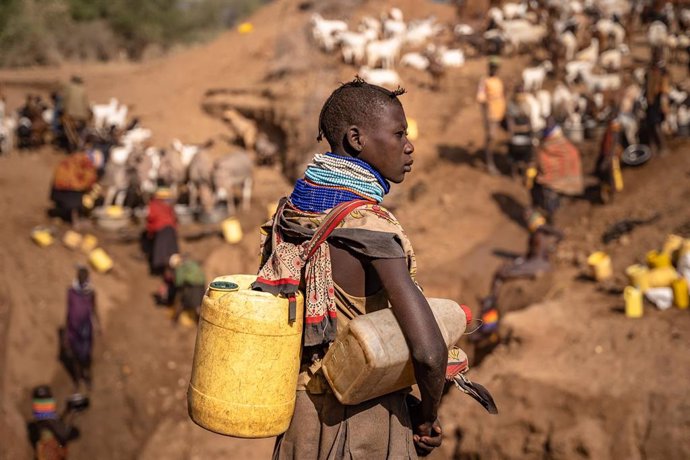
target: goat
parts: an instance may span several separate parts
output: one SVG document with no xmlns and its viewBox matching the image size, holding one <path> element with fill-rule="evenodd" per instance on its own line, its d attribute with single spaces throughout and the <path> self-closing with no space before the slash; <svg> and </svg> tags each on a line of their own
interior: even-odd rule
<svg viewBox="0 0 690 460">
<path fill-rule="evenodd" d="M 526 15 L 528 6 L 526 2 L 520 3 L 508 3 L 504 4 L 502 10 L 504 18 L 509 20 L 514 19 L 519 17 L 523 17 Z"/>
<path fill-rule="evenodd" d="M 337 32 L 343 32 L 349 29 L 345 21 L 335 20 L 327 20 L 317 13 L 313 13 L 311 17 L 312 33 L 312 37 L 322 50 L 329 52 L 333 51 L 335 44 L 335 39 L 334 34 Z"/>
<path fill-rule="evenodd" d="M 597 75 L 592 73 L 591 68 L 582 72 L 582 78 L 589 91 L 593 93 L 598 91 L 615 90 L 619 89 L 621 86 L 621 76 L 618 74 L 613 74 Z"/>
<path fill-rule="evenodd" d="M 616 48 L 612 49 L 602 52 L 599 58 L 599 63 L 602 68 L 609 72 L 614 71 L 620 70 L 622 64 L 622 60 L 623 56 L 629 54 L 629 49 L 626 44 L 621 44 Z"/>
<path fill-rule="evenodd" d="M 448 68 L 455 67 L 455 68 L 463 66 L 465 62 L 464 52 L 460 49 L 445 49 L 445 47 L 441 47 L 438 51 L 438 60 L 444 67 Z"/>
<path fill-rule="evenodd" d="M 559 35 L 559 39 L 565 50 L 565 60 L 569 62 L 569 61 L 573 60 L 577 46 L 577 40 L 574 34 L 570 31 L 567 31 Z"/>
<path fill-rule="evenodd" d="M 530 67 L 523 69 L 522 76 L 524 88 L 527 91 L 531 91 L 541 89 L 542 86 L 547 73 L 553 70 L 551 62 L 547 60 L 535 67 Z"/>
<path fill-rule="evenodd" d="M 583 73 L 592 69 L 594 64 L 590 62 L 586 61 L 570 61 L 572 62 L 567 62 L 565 67 L 566 71 L 565 80 L 567 84 L 571 84 L 575 82 L 578 78 L 582 78 Z"/>
<path fill-rule="evenodd" d="M 341 47 L 342 58 L 345 63 L 352 64 L 359 64 L 363 62 L 366 52 L 366 45 L 371 40 L 363 33 L 345 31 L 336 34 L 336 38 Z"/>
<path fill-rule="evenodd" d="M 213 183 L 216 193 L 216 198 L 226 200 L 229 215 L 235 214 L 235 189 L 241 188 L 243 210 L 248 210 L 250 205 L 253 185 L 253 164 L 248 152 L 240 150 L 230 154 L 225 155 L 218 159 L 214 164 L 212 175 Z"/>
<path fill-rule="evenodd" d="M 367 66 L 373 68 L 380 62 L 383 69 L 392 69 L 395 61 L 398 57 L 401 45 L 401 40 L 394 38 L 385 40 L 369 42 L 366 47 L 367 61 Z"/>
<path fill-rule="evenodd" d="M 424 55 L 418 52 L 410 52 L 403 55 L 400 60 L 400 65 L 414 68 L 418 70 L 426 70 L 429 66 L 429 59 Z"/>
<path fill-rule="evenodd" d="M 442 28 L 440 25 L 435 23 L 435 19 L 433 17 L 425 20 L 417 21 L 410 24 L 404 36 L 405 43 L 412 46 L 419 46 L 427 42 L 432 37 L 441 32 Z"/>
<path fill-rule="evenodd" d="M 381 86 L 396 87 L 400 85 L 400 78 L 398 74 L 395 70 L 387 69 L 373 69 L 364 65 L 359 71 L 359 76 L 370 84 Z"/>
</svg>

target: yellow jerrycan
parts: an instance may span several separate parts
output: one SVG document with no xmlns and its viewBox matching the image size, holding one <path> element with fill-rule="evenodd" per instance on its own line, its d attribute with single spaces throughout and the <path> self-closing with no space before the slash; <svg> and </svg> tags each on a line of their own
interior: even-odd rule
<svg viewBox="0 0 690 460">
<path fill-rule="evenodd" d="M 591 277 L 598 281 L 604 281 L 612 276 L 612 265 L 610 256 L 602 251 L 597 251 L 590 255 L 587 260 L 588 266 L 590 267 Z"/>
<path fill-rule="evenodd" d="M 339 330 L 336 338 L 322 361 L 323 373 L 337 399 L 344 404 L 357 404 L 396 391 L 415 384 L 414 370 L 406 340 L 390 307 L 384 309 L 356 317 L 343 328 Z M 457 342 L 465 331 L 468 321 L 468 308 L 448 299 L 428 298 L 429 305 L 448 349 Z"/>
<path fill-rule="evenodd" d="M 243 236 L 242 228 L 238 219 L 234 217 L 231 217 L 224 220 L 221 224 L 222 231 L 224 238 L 228 243 L 233 244 L 237 244 L 242 240 Z"/>
<path fill-rule="evenodd" d="M 297 297 L 296 321 L 288 322 L 289 299 L 251 290 L 251 284 L 257 279 L 255 275 L 220 276 L 211 283 L 203 300 L 197 332 L 191 378 L 187 394 L 189 414 L 193 421 L 202 427 L 217 433 L 242 438 L 259 438 L 276 436 L 287 430 L 294 411 L 299 368 L 303 323 L 303 299 L 300 293 Z"/>
<path fill-rule="evenodd" d="M 100 273 L 105 273 L 109 271 L 113 268 L 113 262 L 109 255 L 101 248 L 96 248 L 91 251 L 88 255 L 88 259 L 90 263 L 94 268 L 94 269 Z"/>
<path fill-rule="evenodd" d="M 674 304 L 680 309 L 688 309 L 690 302 L 687 279 L 680 277 L 672 282 L 672 287 L 674 294 Z"/>
<path fill-rule="evenodd" d="M 625 312 L 626 316 L 630 318 L 639 318 L 643 316 L 643 299 L 641 290 L 635 287 L 627 286 L 624 290 Z"/>
</svg>

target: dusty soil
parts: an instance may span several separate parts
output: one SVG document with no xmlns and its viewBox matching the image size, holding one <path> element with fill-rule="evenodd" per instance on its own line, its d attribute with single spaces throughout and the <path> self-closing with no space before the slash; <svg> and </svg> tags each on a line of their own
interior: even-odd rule
<svg viewBox="0 0 690 460">
<path fill-rule="evenodd" d="M 451 389 L 440 411 L 446 439 L 434 458 L 690 458 L 690 399 L 686 383 L 690 378 L 690 317 L 687 311 L 646 309 L 644 318 L 630 321 L 622 313 L 622 270 L 688 222 L 690 160 L 687 142 L 675 141 L 669 154 L 641 168 L 625 170 L 626 191 L 606 208 L 580 199 L 566 204 L 558 219 L 567 237 L 559 250 L 556 272 L 538 281 L 506 284 L 500 304 L 513 311 L 504 317 L 508 338 L 469 375 L 493 391 L 501 415 L 487 416 L 468 398 Z M 17 107 L 27 91 L 43 92 L 73 73 L 83 74 L 92 99 L 104 103 L 113 95 L 129 105 L 162 147 L 175 137 L 190 143 L 228 135 L 225 124 L 202 107 L 211 100 L 208 89 L 229 89 L 249 96 L 221 99 L 277 129 L 285 138 L 283 165 L 296 169 L 306 156 L 325 147 L 315 145 L 316 120 L 321 103 L 338 82 L 352 78 L 356 71 L 315 50 L 307 40 L 306 25 L 310 11 L 299 10 L 297 0 L 280 0 L 254 15 L 255 32 L 245 36 L 230 31 L 211 43 L 142 64 L 89 65 L 0 72 L 0 80 L 11 107 Z M 449 71 L 438 94 L 430 91 L 428 75 L 405 69 L 400 72 L 409 93 L 402 98 L 408 115 L 420 123 L 414 173 L 386 199 L 411 236 L 419 260 L 420 280 L 429 295 L 450 297 L 476 307 L 478 297 L 486 293 L 494 269 L 504 260 L 497 253 L 523 253 L 527 237 L 519 217 L 529 198 L 520 184 L 506 176 L 486 176 L 476 154 L 484 137 L 473 91 L 485 67 L 484 59 L 474 59 L 458 70 Z M 195 329 L 170 325 L 167 312 L 155 307 L 151 297 L 159 282 L 148 274 L 135 242 L 93 229 L 117 264 L 112 274 L 93 276 L 105 332 L 96 342 L 92 407 L 78 418 L 83 437 L 70 448 L 72 459 L 157 459 L 268 458 L 273 440 L 240 440 L 213 435 L 195 426 L 187 417 L 185 400 Z M 0 157 L 0 211 L 4 217 L 0 236 L 0 380 L 0 458 L 30 458 L 23 422 L 30 414 L 30 388 L 50 382 L 61 399 L 71 390 L 66 374 L 57 362 L 57 328 L 64 322 L 64 296 L 75 265 L 86 258 L 57 244 L 41 250 L 30 241 L 29 232 L 35 224 L 63 226 L 46 218 L 50 177 L 60 154 L 49 149 Z M 278 167 L 258 169 L 252 210 L 239 216 L 247 237 L 238 246 L 225 245 L 219 235 L 196 239 L 201 227 L 182 228 L 182 247 L 204 261 L 208 277 L 256 270 L 259 225 L 265 217 L 265 206 L 291 189 Z M 454 21 L 454 10 L 445 5 L 410 0 L 373 2 L 353 1 L 318 4 L 326 15 L 353 18 L 399 4 L 409 19 L 432 13 L 443 20 Z M 585 255 L 600 248 L 611 253 L 617 278 L 603 287 L 583 278 Z M 662 215 L 654 224 L 638 228 L 622 240 L 604 246 L 599 239 L 606 227 L 622 218 L 650 216 L 655 211 Z M 512 84 L 529 57 L 505 59 L 501 74 Z M 587 164 L 594 162 L 595 142 L 582 145 Z M 686 76 L 679 67 L 672 70 L 676 81 Z M 646 50 L 638 46 L 635 55 L 644 58 Z"/>
</svg>

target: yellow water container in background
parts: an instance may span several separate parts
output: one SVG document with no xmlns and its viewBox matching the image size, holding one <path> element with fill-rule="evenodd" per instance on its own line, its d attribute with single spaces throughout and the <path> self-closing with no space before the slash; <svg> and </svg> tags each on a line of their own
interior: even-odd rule
<svg viewBox="0 0 690 460">
<path fill-rule="evenodd" d="M 612 276 L 612 268 L 611 259 L 609 255 L 602 251 L 598 251 L 593 253 L 588 257 L 587 261 L 591 271 L 591 276 L 598 281 L 606 280 Z"/>
<path fill-rule="evenodd" d="M 224 220 L 221 224 L 222 231 L 224 238 L 228 243 L 233 244 L 237 244 L 242 240 L 243 236 L 242 229 L 240 223 L 238 219 L 234 217 L 231 217 Z"/>
<path fill-rule="evenodd" d="M 628 286 L 624 290 L 625 312 L 626 316 L 630 318 L 639 318 L 643 316 L 643 300 L 642 291 L 636 287 Z"/>
<path fill-rule="evenodd" d="M 101 248 L 97 248 L 88 253 L 88 262 L 92 265 L 94 269 L 100 273 L 105 273 L 109 271 L 113 268 L 113 262 L 109 255 Z"/>
<path fill-rule="evenodd" d="M 612 171 L 614 186 L 616 192 L 621 192 L 624 188 L 624 184 L 619 160 L 616 156 L 612 160 Z"/>
<path fill-rule="evenodd" d="M 667 267 L 657 268 L 650 270 L 647 276 L 648 283 L 649 287 L 671 287 L 673 281 L 679 278 L 679 275 L 673 267 L 669 266 Z"/>
<path fill-rule="evenodd" d="M 81 244 L 80 248 L 83 253 L 88 254 L 98 246 L 98 240 L 93 234 L 87 234 L 82 237 Z"/>
<path fill-rule="evenodd" d="M 666 238 L 662 248 L 662 253 L 668 254 L 672 257 L 673 253 L 681 249 L 683 245 L 684 241 L 683 237 L 673 234 L 669 234 Z"/>
<path fill-rule="evenodd" d="M 216 433 L 245 438 L 273 437 L 286 431 L 294 411 L 297 381 L 299 371 L 304 311 L 302 295 L 297 294 L 296 321 L 288 322 L 289 303 L 286 298 L 251 290 L 256 275 L 219 276 L 211 283 L 203 300 L 197 333 L 191 379 L 187 395 L 189 415 L 195 423 Z"/>
<path fill-rule="evenodd" d="M 526 169 L 525 174 L 525 186 L 528 190 L 532 189 L 534 185 L 534 181 L 538 173 L 537 167 L 531 166 Z"/>
<path fill-rule="evenodd" d="M 72 230 L 67 230 L 63 236 L 62 243 L 68 248 L 74 250 L 78 248 L 82 242 L 82 235 Z"/>
<path fill-rule="evenodd" d="M 46 247 L 54 243 L 54 238 L 52 234 L 48 229 L 41 227 L 37 227 L 32 230 L 31 234 L 31 238 L 38 246 L 42 247 Z"/>
<path fill-rule="evenodd" d="M 407 136 L 410 141 L 414 141 L 418 139 L 419 133 L 418 124 L 416 120 L 411 118 L 407 118 L 407 124 L 408 122 L 407 131 Z"/>
<path fill-rule="evenodd" d="M 671 267 L 671 257 L 670 253 L 660 252 L 653 250 L 646 253 L 646 260 L 648 264 L 651 268 L 656 268 Z"/>
<path fill-rule="evenodd" d="M 254 28 L 253 24 L 249 22 L 242 22 L 237 28 L 238 32 L 241 34 L 248 34 L 252 32 L 253 32 Z"/>
<path fill-rule="evenodd" d="M 122 206 L 112 205 L 106 207 L 105 212 L 106 216 L 113 218 L 116 218 L 121 217 L 124 213 L 124 209 Z"/>
<path fill-rule="evenodd" d="M 643 292 L 647 290 L 650 286 L 648 278 L 649 274 L 649 270 L 646 266 L 638 264 L 630 266 L 626 268 L 625 272 L 629 279 L 631 285 L 638 288 Z"/>
<path fill-rule="evenodd" d="M 688 284 L 686 278 L 680 277 L 672 282 L 672 287 L 674 295 L 674 304 L 680 309 L 687 309 L 690 304 L 690 301 L 688 288 Z"/>
</svg>

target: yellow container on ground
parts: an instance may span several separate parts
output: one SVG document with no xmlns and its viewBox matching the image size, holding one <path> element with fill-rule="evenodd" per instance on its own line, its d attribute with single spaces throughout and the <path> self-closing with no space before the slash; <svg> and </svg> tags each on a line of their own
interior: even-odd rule
<svg viewBox="0 0 690 460">
<path fill-rule="evenodd" d="M 97 248 L 88 253 L 88 262 L 92 265 L 94 269 L 100 273 L 105 273 L 109 271 L 113 268 L 113 262 L 109 255 L 101 248 Z"/>
<path fill-rule="evenodd" d="M 667 267 L 657 268 L 650 270 L 647 276 L 649 287 L 655 288 L 656 287 L 671 287 L 673 281 L 679 278 L 679 275 L 673 267 L 669 266 Z"/>
<path fill-rule="evenodd" d="M 117 218 L 122 216 L 124 213 L 124 208 L 116 205 L 106 206 L 105 212 L 106 216 L 113 218 Z"/>
<path fill-rule="evenodd" d="M 646 291 L 650 287 L 648 278 L 649 276 L 649 271 L 648 267 L 639 264 L 635 264 L 630 266 L 626 268 L 625 272 L 629 279 L 630 285 L 639 288 L 642 292 Z"/>
<path fill-rule="evenodd" d="M 638 318 L 643 316 L 643 298 L 641 290 L 635 287 L 627 286 L 624 290 L 625 312 L 626 316 L 630 318 Z"/>
<path fill-rule="evenodd" d="M 624 183 L 621 170 L 620 163 L 619 159 L 615 156 L 612 161 L 612 170 L 614 186 L 616 192 L 621 192 L 624 188 Z"/>
<path fill-rule="evenodd" d="M 87 234 L 82 237 L 81 244 L 80 248 L 83 253 L 88 254 L 98 246 L 98 240 L 93 234 Z"/>
<path fill-rule="evenodd" d="M 668 254 L 672 257 L 673 253 L 681 249 L 684 242 L 684 238 L 678 235 L 673 234 L 669 234 L 666 238 L 662 248 L 662 252 Z"/>
<path fill-rule="evenodd" d="M 593 253 L 588 257 L 587 261 L 591 271 L 591 276 L 598 281 L 606 280 L 612 276 L 612 268 L 611 259 L 609 255 L 602 251 L 598 251 Z"/>
<path fill-rule="evenodd" d="M 297 381 L 299 370 L 303 323 L 303 300 L 301 294 L 297 295 L 296 321 L 288 322 L 289 303 L 286 298 L 251 290 L 256 275 L 234 275 L 215 278 L 203 299 L 197 333 L 191 379 L 187 395 L 189 415 L 195 423 L 216 433 L 243 438 L 257 438 L 277 436 L 287 430 L 294 411 Z"/>
<path fill-rule="evenodd" d="M 63 236 L 62 243 L 68 248 L 73 250 L 77 249 L 80 245 L 82 241 L 82 235 L 72 230 L 67 230 Z"/>
<path fill-rule="evenodd" d="M 51 232 L 44 228 L 39 227 L 32 230 L 31 234 L 31 238 L 38 246 L 42 247 L 46 247 L 54 243 L 54 238 Z"/>
<path fill-rule="evenodd" d="M 660 252 L 653 250 L 646 253 L 646 258 L 648 265 L 652 268 L 659 268 L 670 267 L 672 266 L 670 253 Z"/>
<path fill-rule="evenodd" d="M 234 217 L 231 217 L 224 220 L 221 224 L 222 231 L 224 238 L 228 243 L 233 244 L 237 244 L 242 240 L 243 236 L 242 228 L 238 219 Z"/>
<path fill-rule="evenodd" d="M 674 295 L 674 304 L 680 309 L 687 309 L 690 304 L 688 285 L 687 281 L 684 277 L 680 277 L 672 282 L 672 287 Z"/>
</svg>

